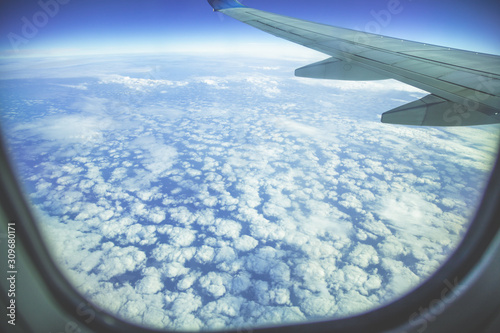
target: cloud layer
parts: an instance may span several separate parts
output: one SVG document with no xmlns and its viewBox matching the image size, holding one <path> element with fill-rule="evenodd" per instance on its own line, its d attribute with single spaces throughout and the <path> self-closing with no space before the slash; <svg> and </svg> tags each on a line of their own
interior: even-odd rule
<svg viewBox="0 0 500 333">
<path fill-rule="evenodd" d="M 143 59 L 138 63 L 125 58 L 111 75 L 105 61 L 91 64 L 91 76 L 69 77 L 55 69 L 52 77 L 31 81 L 30 89 L 42 89 L 47 98 L 27 95 L 23 101 L 11 96 L 2 119 L 20 173 L 57 261 L 84 295 L 103 308 L 126 319 L 149 326 L 173 329 L 207 329 L 256 326 L 344 316 L 371 309 L 407 292 L 428 277 L 444 261 L 463 235 L 488 175 L 495 152 L 498 128 L 465 128 L 458 130 L 391 126 L 380 124 L 376 115 L 423 94 L 393 82 L 357 85 L 292 78 L 290 69 L 301 64 L 262 62 L 249 59 L 243 65 L 199 58 L 190 69 L 178 69 L 167 60 Z M 3 84 L 14 90 L 14 81 L 4 80 Z M 154 70 L 143 70 L 155 62 Z"/>
</svg>

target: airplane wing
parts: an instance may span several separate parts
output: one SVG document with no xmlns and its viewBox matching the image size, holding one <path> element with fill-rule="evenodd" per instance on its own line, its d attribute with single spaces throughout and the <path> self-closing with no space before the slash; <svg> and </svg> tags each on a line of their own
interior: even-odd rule
<svg viewBox="0 0 500 333">
<path fill-rule="evenodd" d="M 431 93 L 421 99 L 386 112 L 382 116 L 382 122 L 387 123 L 424 126 L 462 126 L 500 123 L 500 56 L 455 49 L 410 41 L 321 24 L 271 13 L 247 7 L 235 0 L 207 0 L 215 10 L 276 36 L 321 52 L 331 56 L 326 60 L 297 69 L 295 75 L 301 77 L 343 80 L 370 80 L 395 79 Z"/>
</svg>

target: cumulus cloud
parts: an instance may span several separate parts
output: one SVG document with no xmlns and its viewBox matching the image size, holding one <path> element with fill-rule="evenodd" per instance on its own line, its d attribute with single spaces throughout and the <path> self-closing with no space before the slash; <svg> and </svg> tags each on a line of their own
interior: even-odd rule
<svg viewBox="0 0 500 333">
<path fill-rule="evenodd" d="M 230 280 L 230 276 L 223 273 L 209 272 L 208 274 L 203 276 L 199 279 L 199 283 L 201 287 L 207 295 L 217 298 L 223 296 L 226 292 L 226 286 Z"/>
<path fill-rule="evenodd" d="M 415 93 L 422 94 L 420 98 L 424 96 L 426 92 L 422 90 L 395 80 L 371 81 L 354 81 L 332 80 L 322 80 L 302 78 L 296 78 L 297 81 L 303 84 L 329 87 L 344 90 L 361 90 L 365 92 L 375 92 L 392 91 L 396 90 L 403 91 L 411 93 Z"/>
<path fill-rule="evenodd" d="M 254 238 L 250 236 L 246 235 L 243 235 L 239 238 L 234 240 L 234 246 L 237 250 L 246 252 L 252 250 L 258 245 L 258 241 Z"/>
<path fill-rule="evenodd" d="M 118 84 L 123 85 L 128 88 L 134 90 L 140 91 L 144 91 L 153 88 L 165 86 L 184 86 L 188 84 L 187 82 L 179 82 L 161 79 L 154 79 L 134 78 L 127 76 L 118 75 L 114 74 L 115 75 L 107 75 L 102 77 L 100 81 L 101 84 Z"/>
<path fill-rule="evenodd" d="M 379 259 L 378 254 L 375 249 L 371 246 L 366 244 L 360 244 L 355 247 L 353 251 L 349 254 L 350 262 L 361 267 L 365 268 L 370 265 L 375 265 L 379 263 Z"/>
<path fill-rule="evenodd" d="M 246 73 L 217 72 L 218 66 L 202 66 L 215 71 L 205 76 L 192 72 L 178 75 L 179 81 L 145 77 L 145 66 L 135 65 L 112 74 L 107 69 L 92 67 L 93 81 L 81 76 L 71 84 L 54 80 L 56 89 L 72 89 L 84 94 L 69 102 L 61 100 L 23 102 L 29 112 L 43 106 L 53 114 L 28 119 L 8 114 L 9 135 L 28 194 L 43 220 L 41 225 L 57 259 L 75 285 L 94 303 L 133 322 L 158 328 L 190 330 L 248 327 L 345 316 L 367 310 L 404 294 L 432 273 L 459 241 L 481 189 L 476 186 L 486 179 L 499 133 L 475 128 L 456 131 L 445 129 L 383 126 L 372 118 L 375 109 L 417 98 L 421 92 L 392 81 L 364 83 L 327 82 L 290 78 L 283 64 L 263 66 L 257 63 Z M 380 103 L 380 92 L 391 96 Z"/>
<path fill-rule="evenodd" d="M 154 275 L 148 275 L 139 281 L 136 287 L 138 293 L 154 294 L 163 289 L 163 284 L 161 281 L 161 277 L 158 273 Z"/>
<path fill-rule="evenodd" d="M 110 241 L 101 245 L 104 251 L 103 260 L 97 268 L 100 276 L 105 280 L 109 280 L 113 277 L 118 276 L 127 272 L 134 271 L 144 263 L 146 259 L 146 256 L 144 252 L 135 247 L 130 246 L 125 248 L 115 246 Z"/>
<path fill-rule="evenodd" d="M 159 176 L 164 172 L 172 167 L 175 163 L 178 155 L 177 150 L 173 147 L 159 142 L 154 138 L 150 136 L 142 136 L 134 141 L 134 145 L 145 151 L 146 155 L 142 162 L 143 166 L 154 176 Z"/>
<path fill-rule="evenodd" d="M 28 136 L 36 135 L 48 140 L 53 140 L 64 141 L 65 143 L 74 142 L 82 142 L 80 143 L 101 141 L 106 130 L 110 127 L 111 120 L 95 117 L 91 117 L 80 115 L 66 115 L 64 116 L 49 116 L 34 123 L 17 125 L 13 130 L 25 133 L 29 133 Z"/>
</svg>

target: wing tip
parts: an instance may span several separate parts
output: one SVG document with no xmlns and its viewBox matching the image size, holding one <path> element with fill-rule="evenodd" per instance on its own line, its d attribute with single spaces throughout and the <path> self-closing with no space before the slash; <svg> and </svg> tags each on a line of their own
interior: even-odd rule
<svg viewBox="0 0 500 333">
<path fill-rule="evenodd" d="M 420 100 L 414 101 L 386 112 L 382 116 L 381 123 L 420 126 L 467 126 L 486 125 L 500 123 L 500 118 L 489 108 L 485 108 L 469 109 L 466 105 L 447 100 L 432 94 L 426 96 Z"/>
<path fill-rule="evenodd" d="M 236 0 L 208 0 L 209 4 L 213 7 L 214 11 L 215 11 L 232 8 L 242 8 L 246 7 Z"/>
</svg>

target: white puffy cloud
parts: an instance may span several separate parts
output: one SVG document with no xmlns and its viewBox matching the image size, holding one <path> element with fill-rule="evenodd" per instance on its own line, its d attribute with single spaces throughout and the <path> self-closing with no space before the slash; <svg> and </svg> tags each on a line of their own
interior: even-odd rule
<svg viewBox="0 0 500 333">
<path fill-rule="evenodd" d="M 285 283 L 290 282 L 290 270 L 289 266 L 282 262 L 278 262 L 275 266 L 270 269 L 269 274 L 273 282 L 278 283 Z"/>
<path fill-rule="evenodd" d="M 252 286 L 251 275 L 248 273 L 239 273 L 239 274 L 235 276 L 232 280 L 232 291 L 236 294 L 243 292 L 247 290 Z"/>
<path fill-rule="evenodd" d="M 327 293 L 314 293 L 309 290 L 297 288 L 295 288 L 294 293 L 300 300 L 299 306 L 301 311 L 308 316 L 312 318 L 322 318 L 330 316 L 333 316 L 337 307 L 335 297 Z"/>
<path fill-rule="evenodd" d="M 372 246 L 360 243 L 354 249 L 349 255 L 350 262 L 361 267 L 365 268 L 370 265 L 375 265 L 379 263 L 379 259 L 378 255 L 376 251 Z"/>
<path fill-rule="evenodd" d="M 149 171 L 152 177 L 158 177 L 173 166 L 177 161 L 178 154 L 176 148 L 157 141 L 153 136 L 142 136 L 134 140 L 133 144 L 144 151 L 146 155 L 144 157 L 141 161 L 142 165 Z"/>
<path fill-rule="evenodd" d="M 182 291 L 190 289 L 193 285 L 197 279 L 199 274 L 191 274 L 193 275 L 188 275 L 186 276 L 177 283 L 177 289 Z"/>
<path fill-rule="evenodd" d="M 234 239 L 238 237 L 241 230 L 241 224 L 234 221 L 223 219 L 218 219 L 214 222 L 216 223 L 207 229 L 211 231 L 215 234 L 220 237 L 225 237 Z"/>
<path fill-rule="evenodd" d="M 171 244 L 175 246 L 182 247 L 186 247 L 192 244 L 196 237 L 196 232 L 195 230 L 178 227 L 174 227 L 170 225 L 164 225 L 158 228 L 158 232 L 166 235 L 169 239 Z"/>
<path fill-rule="evenodd" d="M 156 230 L 155 226 L 145 226 L 138 224 L 133 224 L 125 229 L 124 235 L 128 243 L 134 244 L 145 245 L 151 245 L 156 243 L 157 239 L 156 234 Z"/>
<path fill-rule="evenodd" d="M 152 294 L 156 293 L 162 289 L 163 289 L 163 283 L 161 282 L 161 278 L 159 274 L 155 274 L 157 275 L 149 275 L 145 276 L 142 280 L 138 281 L 140 282 L 136 285 L 136 289 L 138 293 L 143 293 Z"/>
<path fill-rule="evenodd" d="M 144 252 L 135 247 L 130 246 L 125 248 L 115 246 L 110 242 L 103 244 L 104 253 L 102 257 L 102 261 L 97 269 L 101 278 L 105 280 L 109 280 L 113 277 L 123 274 L 127 272 L 134 271 L 139 267 L 144 264 L 146 260 L 146 256 Z"/>
<path fill-rule="evenodd" d="M 408 291 L 413 287 L 416 286 L 419 281 L 419 277 L 406 267 L 403 262 L 392 259 L 387 258 L 383 258 L 381 262 L 381 266 L 389 272 L 390 276 L 389 284 L 386 287 L 388 291 L 394 293 L 392 294 L 398 295 Z"/>
<path fill-rule="evenodd" d="M 236 239 L 234 239 L 234 246 L 237 250 L 247 252 L 245 251 L 250 251 L 254 249 L 258 244 L 258 241 L 254 238 L 250 236 L 246 235 L 242 235 L 242 236 Z"/>
<path fill-rule="evenodd" d="M 95 117 L 91 117 L 80 115 L 66 115 L 62 116 L 50 116 L 37 120 L 37 122 L 26 125 L 19 125 L 13 129 L 13 131 L 24 132 L 29 131 L 29 136 L 34 136 L 36 135 L 48 140 L 60 141 L 78 143 L 89 143 L 102 141 L 103 137 L 105 131 L 111 129 L 111 120 L 107 118 Z"/>
<path fill-rule="evenodd" d="M 195 220 L 196 219 L 196 215 L 192 214 L 186 207 L 181 206 L 179 207 L 167 209 L 171 218 L 179 223 L 184 225 L 188 225 L 192 224 Z"/>
<path fill-rule="evenodd" d="M 223 296 L 226 292 L 226 286 L 231 281 L 230 276 L 224 273 L 209 272 L 208 274 L 203 276 L 199 278 L 199 283 L 201 287 L 207 295 L 217 298 Z"/>
<path fill-rule="evenodd" d="M 201 297 L 190 293 L 178 293 L 172 302 L 171 309 L 174 316 L 178 317 L 182 317 L 199 309 L 202 304 Z"/>
<path fill-rule="evenodd" d="M 178 248 L 174 246 L 167 244 L 161 244 L 156 246 L 151 253 L 151 257 L 153 257 L 156 261 L 161 262 L 175 262 L 183 264 L 187 261 L 192 259 L 196 252 L 196 248 L 192 247 L 188 247 Z"/>
<path fill-rule="evenodd" d="M 185 82 L 177 82 L 168 80 L 148 79 L 138 78 L 134 78 L 127 76 L 115 75 L 108 75 L 102 77 L 100 83 L 103 84 L 120 84 L 130 89 L 140 91 L 144 91 L 153 88 L 165 86 L 183 86 L 188 84 Z"/>
<path fill-rule="evenodd" d="M 149 70 L 140 65 L 108 75 L 108 68 L 89 71 L 98 81 L 75 80 L 74 87 L 58 85 L 54 89 L 75 89 L 84 94 L 64 107 L 57 98 L 49 101 L 25 100 L 26 111 L 44 107 L 49 114 L 15 121 L 9 133 L 15 151 L 20 151 L 20 173 L 26 180 L 28 193 L 43 217 L 43 226 L 59 264 L 66 269 L 72 282 L 93 302 L 134 322 L 164 329 L 193 330 L 246 327 L 352 315 L 402 295 L 435 271 L 460 239 L 481 189 L 473 188 L 486 179 L 499 134 L 487 129 L 446 129 L 381 126 L 375 114 L 419 97 L 421 93 L 392 81 L 350 84 L 289 78 L 285 71 L 266 69 L 260 64 L 248 73 L 188 75 L 178 81 L 144 77 Z"/>
<path fill-rule="evenodd" d="M 387 236 L 382 242 L 378 244 L 379 251 L 380 251 L 383 257 L 390 258 L 395 258 L 400 255 L 405 255 L 409 252 L 405 245 L 400 242 L 397 238 L 391 235 L 392 236 Z"/>
<path fill-rule="evenodd" d="M 332 80 L 316 80 L 312 79 L 296 78 L 296 80 L 302 84 L 330 87 L 342 90 L 346 90 L 350 91 L 355 90 L 359 90 L 365 92 L 377 92 L 392 91 L 396 90 L 409 92 L 414 93 L 423 94 L 420 98 L 424 96 L 425 92 L 422 90 L 395 80 L 371 81 L 354 81 Z"/>
<path fill-rule="evenodd" d="M 378 299 L 373 300 L 372 298 L 361 295 L 357 290 L 351 290 L 340 294 L 337 298 L 337 303 L 340 313 L 358 313 L 366 311 L 370 309 L 379 305 Z"/>
<path fill-rule="evenodd" d="M 203 263 L 207 263 L 212 261 L 215 255 L 215 249 L 212 247 L 206 245 L 202 245 L 201 247 L 197 249 L 195 259 L 200 262 Z"/>
<path fill-rule="evenodd" d="M 173 278 L 184 275 L 190 270 L 182 265 L 184 264 L 177 262 L 168 262 L 164 264 L 164 275 L 170 278 Z"/>
</svg>

